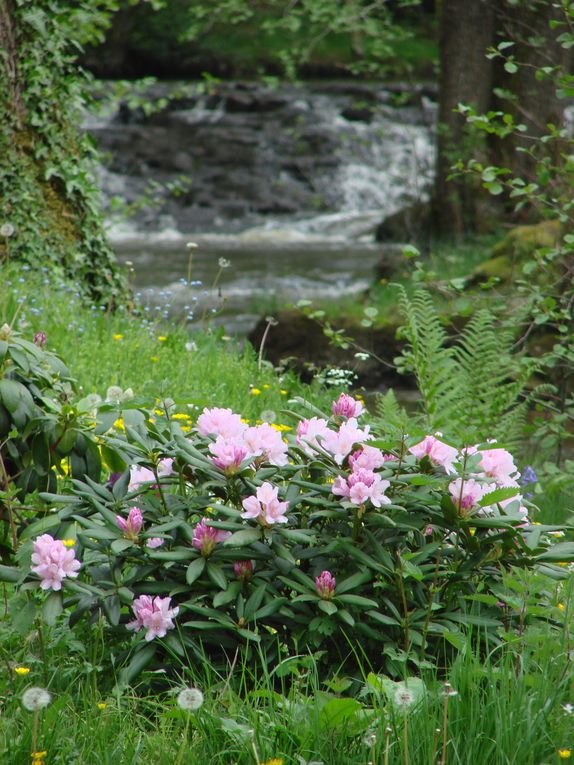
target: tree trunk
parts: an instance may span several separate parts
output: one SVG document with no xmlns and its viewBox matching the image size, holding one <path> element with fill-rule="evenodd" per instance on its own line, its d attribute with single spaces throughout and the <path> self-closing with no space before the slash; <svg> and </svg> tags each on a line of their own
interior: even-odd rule
<svg viewBox="0 0 574 765">
<path fill-rule="evenodd" d="M 436 176 L 432 203 L 435 234 L 459 237 L 467 230 L 477 228 L 477 201 L 475 184 L 464 178 L 448 180 L 455 162 L 460 159 L 464 161 L 475 155 L 477 147 L 468 146 L 468 133 L 464 117 L 456 112 L 459 103 L 472 105 L 480 112 L 488 109 L 492 88 L 492 63 L 486 56 L 486 49 L 493 44 L 494 28 L 494 0 L 442 0 L 440 11 L 440 73 Z"/>
</svg>

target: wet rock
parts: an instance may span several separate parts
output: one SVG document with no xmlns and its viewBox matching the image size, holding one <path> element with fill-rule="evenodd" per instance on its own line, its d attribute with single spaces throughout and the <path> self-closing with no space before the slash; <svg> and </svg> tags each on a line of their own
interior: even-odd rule
<svg viewBox="0 0 574 765">
<path fill-rule="evenodd" d="M 319 324 L 297 310 L 284 310 L 276 314 L 277 325 L 270 327 L 264 347 L 264 357 L 276 366 L 284 365 L 296 372 L 305 381 L 310 381 L 318 370 L 333 367 L 351 368 L 357 373 L 357 384 L 371 390 L 399 385 L 404 388 L 414 387 L 414 380 L 397 374 L 392 364 L 394 358 L 399 353 L 401 345 L 396 338 L 396 325 L 392 324 L 374 329 L 366 329 L 347 320 L 332 323 L 336 329 L 342 329 L 363 348 L 376 354 L 387 363 L 382 363 L 371 357 L 365 360 L 357 359 L 352 348 L 346 350 L 332 346 Z M 266 319 L 262 318 L 247 338 L 258 352 L 267 324 Z"/>
<path fill-rule="evenodd" d="M 429 202 L 418 200 L 384 219 L 376 229 L 375 238 L 376 242 L 399 242 L 405 244 L 410 243 L 420 247 L 425 247 L 430 239 L 431 229 L 431 208 Z"/>
</svg>

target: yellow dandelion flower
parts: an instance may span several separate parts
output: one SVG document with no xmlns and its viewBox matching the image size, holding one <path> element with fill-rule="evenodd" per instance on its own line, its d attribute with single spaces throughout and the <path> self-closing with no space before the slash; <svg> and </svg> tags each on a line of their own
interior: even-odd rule
<svg viewBox="0 0 574 765">
<path fill-rule="evenodd" d="M 241 418 L 241 422 L 244 424 L 250 424 L 251 421 L 249 419 Z"/>
<path fill-rule="evenodd" d="M 97 702 L 97 707 L 99 710 L 103 710 L 106 708 L 107 704 L 102 702 L 98 703 Z"/>
<path fill-rule="evenodd" d="M 181 428 L 182 431 L 186 433 L 190 432 L 191 431 L 191 427 L 187 425 L 182 425 Z"/>
<path fill-rule="evenodd" d="M 186 413 L 176 413 L 172 415 L 172 419 L 189 421 L 192 419 L 190 415 Z"/>
<path fill-rule="evenodd" d="M 24 676 L 30 673 L 30 668 L 22 666 L 19 666 L 14 668 L 15 673 L 20 676 Z"/>
<path fill-rule="evenodd" d="M 167 339 L 167 337 L 165 336 L 158 336 L 158 341 L 161 342 L 165 342 Z"/>
<path fill-rule="evenodd" d="M 271 760 L 265 761 L 267 762 L 260 764 L 263 765 L 283 765 L 284 761 L 283 759 L 279 758 L 272 758 Z"/>
<path fill-rule="evenodd" d="M 563 603 L 559 603 L 558 602 L 557 607 L 561 612 L 565 612 L 566 611 L 566 607 Z"/>
<path fill-rule="evenodd" d="M 159 409 L 154 409 L 154 413 L 159 416 L 164 416 L 164 411 Z"/>
<path fill-rule="evenodd" d="M 270 385 L 266 383 L 261 387 L 266 390 L 270 389 Z"/>
<path fill-rule="evenodd" d="M 120 341 L 124 338 L 123 334 L 120 334 L 118 333 L 113 335 L 113 339 L 116 341 Z"/>
<path fill-rule="evenodd" d="M 62 540 L 64 545 L 69 548 L 74 546 L 76 542 L 77 541 L 73 538 L 69 538 Z"/>
<path fill-rule="evenodd" d="M 571 757 L 572 751 L 571 749 L 563 748 L 559 749 L 558 750 L 558 756 L 562 759 L 568 759 Z"/>
<path fill-rule="evenodd" d="M 280 394 L 283 396 L 287 395 L 287 390 L 284 389 L 280 389 Z"/>
<path fill-rule="evenodd" d="M 261 394 L 261 390 L 259 388 L 255 387 L 253 387 L 250 392 L 252 396 L 253 395 L 255 396 Z"/>
<path fill-rule="evenodd" d="M 39 752 L 33 752 L 32 755 L 32 765 L 44 765 L 44 761 L 46 756 L 47 756 L 47 751 L 41 751 Z"/>
<path fill-rule="evenodd" d="M 149 358 L 152 362 L 153 363 L 157 363 L 159 361 L 159 357 L 155 356 L 153 356 Z"/>
</svg>

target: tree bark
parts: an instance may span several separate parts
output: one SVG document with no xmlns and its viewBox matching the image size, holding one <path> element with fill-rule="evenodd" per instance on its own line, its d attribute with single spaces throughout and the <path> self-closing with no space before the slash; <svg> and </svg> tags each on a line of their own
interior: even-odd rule
<svg viewBox="0 0 574 765">
<path fill-rule="evenodd" d="M 449 234 L 459 238 L 465 230 L 477 228 L 476 188 L 465 177 L 448 181 L 453 165 L 458 159 L 466 160 L 476 153 L 476 147 L 468 146 L 468 133 L 464 117 L 456 112 L 458 104 L 462 103 L 474 106 L 480 112 L 487 110 L 492 93 L 492 62 L 486 58 L 487 48 L 492 45 L 494 33 L 494 0 L 442 0 L 440 11 L 440 70 L 436 176 L 432 203 L 435 232 L 440 235 Z"/>
</svg>

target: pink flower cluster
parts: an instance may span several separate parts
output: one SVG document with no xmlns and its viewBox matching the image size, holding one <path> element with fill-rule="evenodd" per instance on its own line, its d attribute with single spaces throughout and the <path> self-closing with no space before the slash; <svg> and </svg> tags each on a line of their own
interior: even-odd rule
<svg viewBox="0 0 574 765">
<path fill-rule="evenodd" d="M 419 461 L 425 456 L 429 457 L 430 462 L 444 468 L 445 472 L 450 473 L 456 472 L 452 464 L 456 461 L 458 454 L 457 449 L 448 445 L 434 436 L 430 435 L 424 438 L 421 442 L 409 448 L 409 452 L 413 454 Z"/>
<path fill-rule="evenodd" d="M 231 536 L 230 532 L 213 528 L 209 524 L 209 519 L 204 517 L 195 527 L 192 540 L 192 544 L 196 549 L 200 551 L 201 555 L 206 558 L 210 556 L 215 549 L 217 543 L 221 542 Z"/>
<path fill-rule="evenodd" d="M 132 609 L 136 618 L 131 622 L 126 625 L 127 629 L 135 631 L 146 629 L 145 641 L 150 641 L 157 637 L 161 638 L 165 636 L 168 629 L 174 629 L 174 625 L 173 620 L 179 611 L 178 607 L 170 609 L 171 597 L 162 598 L 158 596 L 154 598 L 148 595 L 143 595 L 132 602 Z"/>
<path fill-rule="evenodd" d="M 247 459 L 253 459 L 261 463 L 266 462 L 276 466 L 288 464 L 287 445 L 283 440 L 280 433 L 267 423 L 249 427 L 242 421 L 240 416 L 229 409 L 216 408 L 210 409 L 205 408 L 197 422 L 199 434 L 206 436 L 216 436 L 215 442 L 209 445 L 213 463 L 227 475 L 232 475 L 239 470 L 242 462 Z"/>
<path fill-rule="evenodd" d="M 331 453 L 337 464 L 342 464 L 353 448 L 355 444 L 363 442 L 371 438 L 369 434 L 369 425 L 362 429 L 358 427 L 357 419 L 352 417 L 343 421 L 336 432 L 329 428 L 327 421 L 321 418 L 314 417 L 310 419 L 302 420 L 297 427 L 296 438 L 298 444 L 308 456 L 315 456 L 319 450 L 323 450 Z"/>
<path fill-rule="evenodd" d="M 61 540 L 57 540 L 47 533 L 36 538 L 33 544 L 33 551 L 31 559 L 33 565 L 31 571 L 42 578 L 41 588 L 45 590 L 51 589 L 55 591 L 61 590 L 64 577 L 76 578 L 81 564 L 75 557 L 75 552 L 73 548 L 67 548 Z"/>
<path fill-rule="evenodd" d="M 334 576 L 330 572 L 326 570 L 316 577 L 315 582 L 317 593 L 322 600 L 331 600 L 334 596 L 335 592 L 336 580 Z"/>
<path fill-rule="evenodd" d="M 242 505 L 246 512 L 242 513 L 241 517 L 245 519 L 253 519 L 264 525 L 270 526 L 279 523 L 287 523 L 288 519 L 285 515 L 290 503 L 278 501 L 278 488 L 265 481 L 261 486 L 257 488 L 255 495 L 252 495 L 243 500 Z"/>
<path fill-rule="evenodd" d="M 450 483 L 449 489 L 453 502 L 461 514 L 468 515 L 471 511 L 479 508 L 480 502 L 492 492 L 500 488 L 508 488 L 517 489 L 515 495 L 495 503 L 503 508 L 516 501 L 520 503 L 518 511 L 523 518 L 527 520 L 527 509 L 523 505 L 518 480 L 520 476 L 511 453 L 502 448 L 479 450 L 477 446 L 472 446 L 464 449 L 458 457 L 461 461 L 466 457 L 477 455 L 481 458 L 478 463 L 479 472 L 473 472 L 471 476 L 463 481 L 460 477 Z M 486 505 L 479 510 L 482 515 L 495 513 L 496 505 Z"/>
<path fill-rule="evenodd" d="M 130 470 L 130 479 L 128 487 L 128 491 L 134 491 L 144 485 L 149 484 L 155 485 L 157 482 L 154 472 L 148 468 L 133 465 Z M 171 458 L 165 458 L 159 461 L 157 470 L 159 478 L 168 476 L 173 473 L 173 464 L 174 460 Z"/>
<path fill-rule="evenodd" d="M 389 504 L 391 501 L 384 493 L 391 483 L 387 480 L 383 480 L 371 470 L 361 468 L 352 471 L 350 475 L 346 478 L 339 476 L 333 481 L 332 492 L 334 495 L 348 498 L 352 504 L 359 505 L 364 505 L 368 500 L 376 507 L 380 507 L 384 504 Z"/>
</svg>

